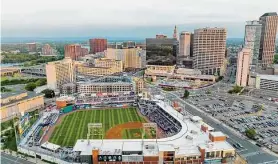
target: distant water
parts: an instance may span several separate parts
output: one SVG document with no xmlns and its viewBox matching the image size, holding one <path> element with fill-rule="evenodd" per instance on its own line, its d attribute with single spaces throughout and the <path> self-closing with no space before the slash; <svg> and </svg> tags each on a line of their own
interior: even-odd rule
<svg viewBox="0 0 278 164">
<path fill-rule="evenodd" d="M 3 67 L 8 67 L 19 66 L 23 64 L 24 63 L 0 63 L 0 67 L 2 68 Z"/>
<path fill-rule="evenodd" d="M 1 40 L 2 44 L 5 43 L 19 43 L 38 42 L 59 42 L 76 43 L 80 43 L 87 42 L 92 38 L 98 38 L 96 37 L 2 37 Z M 109 41 L 107 42 L 117 42 L 130 41 L 141 42 L 145 42 L 145 38 L 127 37 L 107 37 L 105 38 Z"/>
</svg>

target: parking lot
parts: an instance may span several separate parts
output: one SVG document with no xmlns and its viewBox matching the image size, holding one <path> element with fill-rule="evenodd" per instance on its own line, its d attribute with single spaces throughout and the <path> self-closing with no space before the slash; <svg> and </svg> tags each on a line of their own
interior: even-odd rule
<svg viewBox="0 0 278 164">
<path fill-rule="evenodd" d="M 239 100 L 234 98 L 222 96 L 205 94 L 196 94 L 198 95 L 193 95 L 188 98 L 188 102 L 196 106 L 202 110 L 228 125 L 237 131 L 245 135 L 245 131 L 248 129 L 255 129 L 257 134 L 255 138 L 258 146 L 264 146 L 275 151 L 278 150 L 278 111 L 276 107 L 266 105 L 246 100 Z M 233 146 L 239 150 L 243 148 L 239 145 L 234 144 Z"/>
</svg>

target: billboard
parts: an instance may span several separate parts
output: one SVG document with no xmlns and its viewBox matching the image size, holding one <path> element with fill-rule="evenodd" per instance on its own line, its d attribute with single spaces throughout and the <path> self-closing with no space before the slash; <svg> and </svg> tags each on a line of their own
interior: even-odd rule
<svg viewBox="0 0 278 164">
<path fill-rule="evenodd" d="M 25 113 L 20 119 L 19 122 L 18 131 L 19 129 L 19 134 L 22 135 L 26 129 L 30 126 L 29 119 L 30 121 L 30 117 L 29 113 Z"/>
</svg>

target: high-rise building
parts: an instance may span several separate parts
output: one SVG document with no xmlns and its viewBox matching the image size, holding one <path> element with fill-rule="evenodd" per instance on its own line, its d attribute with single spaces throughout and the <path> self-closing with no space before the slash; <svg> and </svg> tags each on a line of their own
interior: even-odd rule
<svg viewBox="0 0 278 164">
<path fill-rule="evenodd" d="M 57 89 L 61 89 L 61 86 L 64 84 L 75 82 L 76 82 L 76 78 L 74 65 L 74 61 L 70 58 L 65 58 L 65 59 L 58 61 L 50 62 L 46 65 L 46 69 L 47 83 L 48 87 L 55 90 Z"/>
<path fill-rule="evenodd" d="M 107 48 L 107 39 L 94 38 L 96 39 L 91 39 L 89 40 L 90 44 L 90 53 L 93 53 L 94 54 L 98 52 L 102 52 L 106 50 Z"/>
<path fill-rule="evenodd" d="M 177 27 L 175 26 L 173 34 L 173 38 L 177 39 L 178 41 L 178 33 L 177 35 L 178 31 L 177 33 Z"/>
<path fill-rule="evenodd" d="M 146 38 L 146 56 L 147 64 L 150 65 L 174 65 L 176 64 L 176 60 L 178 48 L 178 42 L 176 38 Z"/>
<path fill-rule="evenodd" d="M 49 44 L 45 44 L 42 48 L 42 55 L 45 56 L 56 56 L 57 55 L 57 51 L 50 46 Z"/>
<path fill-rule="evenodd" d="M 216 74 L 221 75 L 223 75 L 224 71 L 224 63 L 226 47 L 226 33 L 227 33 L 225 28 L 200 28 L 202 29 L 198 29 L 194 30 L 193 54 L 193 68 L 201 70 L 203 74 L 212 75 Z"/>
<path fill-rule="evenodd" d="M 244 47 L 247 48 L 251 49 L 250 54 L 250 64 L 253 65 L 257 65 L 258 63 L 259 53 L 260 45 L 261 33 L 261 29 L 262 25 L 257 21 L 253 20 L 255 21 L 248 21 L 245 27 L 245 28 Z"/>
<path fill-rule="evenodd" d="M 124 61 L 123 62 L 124 69 L 130 68 L 128 69 L 135 68 L 133 69 L 140 68 L 145 68 L 146 64 L 146 51 L 141 49 L 141 48 L 120 49 L 119 49 L 114 49 L 108 48 L 106 54 L 106 58 L 118 60 Z"/>
<path fill-rule="evenodd" d="M 273 64 L 275 49 L 275 44 L 277 31 L 278 17 L 276 12 L 269 12 L 271 13 L 266 13 L 261 16 L 259 21 L 262 25 L 261 36 L 260 46 L 259 57 L 260 62 L 263 67 L 266 67 L 272 64 Z"/>
<path fill-rule="evenodd" d="M 28 52 L 36 52 L 37 50 L 36 43 L 27 43 L 27 46 Z"/>
<path fill-rule="evenodd" d="M 65 58 L 68 57 L 72 59 L 73 60 L 77 60 L 81 55 L 81 45 L 77 44 L 68 44 L 70 45 L 65 45 L 64 49 L 65 53 Z"/>
<path fill-rule="evenodd" d="M 238 54 L 237 61 L 237 65 L 236 80 L 236 84 L 239 86 L 243 86 L 243 87 L 247 86 L 249 71 L 249 67 L 250 57 L 251 57 L 250 55 L 252 51 L 251 49 L 247 48 L 243 48 Z"/>
<path fill-rule="evenodd" d="M 146 51 L 139 48 L 135 48 L 131 49 L 128 49 L 124 50 L 124 65 L 125 69 L 132 69 L 145 68 L 146 64 Z"/>
<path fill-rule="evenodd" d="M 179 42 L 180 40 L 179 47 L 179 56 L 181 56 L 185 58 L 190 58 L 190 54 L 191 40 L 191 33 L 189 32 L 181 32 L 180 35 Z"/>
</svg>

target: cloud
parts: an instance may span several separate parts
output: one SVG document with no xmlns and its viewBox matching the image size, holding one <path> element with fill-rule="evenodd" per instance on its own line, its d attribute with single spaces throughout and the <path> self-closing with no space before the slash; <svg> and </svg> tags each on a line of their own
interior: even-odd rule
<svg viewBox="0 0 278 164">
<path fill-rule="evenodd" d="M 16 0 L 2 0 L 2 36 L 75 36 L 93 34 L 106 35 L 111 36 L 120 34 L 127 36 L 131 35 L 144 37 L 149 35 L 150 31 L 154 35 L 159 32 L 166 33 L 172 32 L 173 25 L 177 24 L 180 30 L 188 30 L 188 27 L 195 29 L 201 25 L 204 27 L 209 26 L 221 25 L 228 28 L 228 36 L 242 35 L 244 24 L 247 20 L 251 20 L 258 19 L 263 13 L 277 10 L 278 0 L 269 0 L 265 1 L 259 0 L 170 0 L 142 0 L 138 1 L 122 0 L 115 1 L 111 0 L 49 0 L 45 1 L 31 0 L 26 0 L 22 1 Z"/>
</svg>

